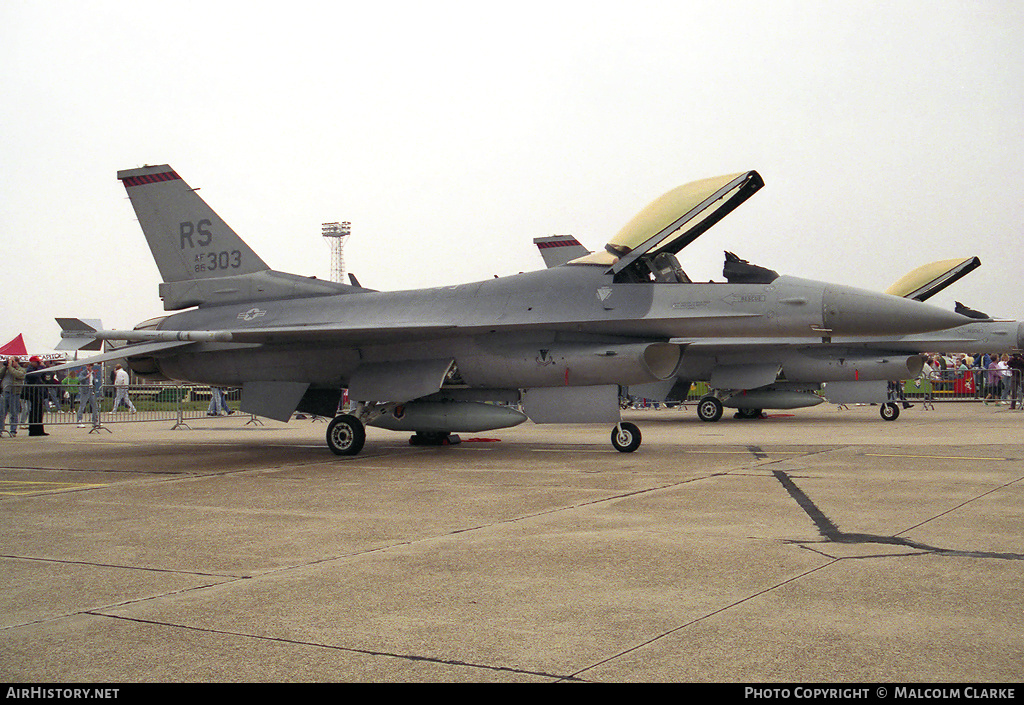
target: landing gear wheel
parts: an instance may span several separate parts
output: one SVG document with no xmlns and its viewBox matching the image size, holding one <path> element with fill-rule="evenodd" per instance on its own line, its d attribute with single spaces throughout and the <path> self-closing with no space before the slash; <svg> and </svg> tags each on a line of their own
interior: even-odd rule
<svg viewBox="0 0 1024 705">
<path fill-rule="evenodd" d="M 327 443 L 332 452 L 338 455 L 357 455 L 363 447 L 365 442 L 365 428 L 362 422 L 354 416 L 345 414 L 336 417 L 332 420 L 327 429 L 326 436 Z"/>
<path fill-rule="evenodd" d="M 700 420 L 707 422 L 716 422 L 722 418 L 724 406 L 717 397 L 711 396 L 705 396 L 698 401 L 697 408 L 697 414 Z"/>
<path fill-rule="evenodd" d="M 640 445 L 642 440 L 640 430 L 635 424 L 624 422 L 619 424 L 612 430 L 611 439 L 612 445 L 620 452 L 626 453 L 635 451 Z"/>
<path fill-rule="evenodd" d="M 886 421 L 894 421 L 900 416 L 900 409 L 898 404 L 890 402 L 881 405 L 880 410 L 881 418 Z"/>
<path fill-rule="evenodd" d="M 762 409 L 739 409 L 734 418 L 748 420 L 761 419 Z"/>
</svg>

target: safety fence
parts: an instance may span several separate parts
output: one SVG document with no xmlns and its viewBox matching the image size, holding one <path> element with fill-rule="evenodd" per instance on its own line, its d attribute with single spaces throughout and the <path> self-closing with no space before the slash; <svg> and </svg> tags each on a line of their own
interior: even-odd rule
<svg viewBox="0 0 1024 705">
<path fill-rule="evenodd" d="M 951 369 L 936 371 L 926 376 L 900 383 L 902 391 L 907 398 L 934 401 L 979 401 L 991 403 L 1011 402 L 1024 398 L 1021 371 L 1013 369 L 991 369 L 969 368 L 964 370 Z"/>
<path fill-rule="evenodd" d="M 64 424 L 99 429 L 111 424 L 143 422 L 171 422 L 174 429 L 187 428 L 190 420 L 232 416 L 239 412 L 240 389 L 220 389 L 207 386 L 153 384 L 122 387 L 107 385 L 91 394 L 80 384 L 78 388 L 66 385 L 26 385 L 20 392 L 0 396 L 0 410 L 3 414 L 0 432 L 8 432 L 13 422 L 22 427 L 31 421 L 33 404 L 42 405 L 42 424 Z M 999 404 L 1024 405 L 1024 379 L 1017 369 L 986 370 L 974 368 L 963 370 L 943 370 L 915 379 L 890 384 L 890 399 L 898 400 L 933 402 L 950 401 L 969 401 Z M 707 383 L 698 382 L 691 385 L 684 403 L 695 403 L 711 391 Z M 630 399 L 631 404 L 638 407 L 661 405 L 653 400 Z M 250 423 L 260 423 L 255 415 L 248 414 Z"/>
<path fill-rule="evenodd" d="M 0 396 L 0 411 L 3 415 L 2 431 L 9 432 L 12 420 L 16 418 L 19 426 L 26 426 L 33 416 L 33 405 L 38 404 L 42 410 L 42 424 L 66 424 L 97 429 L 111 424 L 142 422 L 171 422 L 174 428 L 188 428 L 188 420 L 231 416 L 239 412 L 240 390 L 190 385 L 132 385 L 121 388 L 106 384 L 91 394 L 82 384 L 77 387 L 61 385 L 25 385 L 19 393 Z M 250 415 L 249 423 L 259 423 L 254 416 Z"/>
</svg>

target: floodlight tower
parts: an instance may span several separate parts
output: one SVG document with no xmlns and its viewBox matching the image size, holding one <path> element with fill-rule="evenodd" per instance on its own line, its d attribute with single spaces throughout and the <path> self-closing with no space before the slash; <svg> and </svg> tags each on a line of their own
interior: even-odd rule
<svg viewBox="0 0 1024 705">
<path fill-rule="evenodd" d="M 328 241 L 331 248 L 332 258 L 331 281 L 342 283 L 344 274 L 344 264 L 343 251 L 345 239 L 351 233 L 351 222 L 345 222 L 322 223 L 322 234 Z"/>
</svg>

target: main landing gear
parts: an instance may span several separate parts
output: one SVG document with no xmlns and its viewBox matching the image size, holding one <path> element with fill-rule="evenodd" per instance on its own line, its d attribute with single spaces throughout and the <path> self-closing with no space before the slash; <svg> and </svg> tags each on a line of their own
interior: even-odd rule
<svg viewBox="0 0 1024 705">
<path fill-rule="evenodd" d="M 348 414 L 342 414 L 335 417 L 328 426 L 326 434 L 327 445 L 334 454 L 342 456 L 350 456 L 358 454 L 364 446 L 366 437 L 364 424 L 358 417 Z M 611 440 L 614 449 L 624 453 L 634 452 L 641 444 L 642 438 L 640 430 L 634 423 L 621 422 L 612 429 Z M 417 433 L 410 438 L 410 445 L 454 445 L 460 442 L 459 435 L 444 433 Z"/>
<path fill-rule="evenodd" d="M 697 414 L 699 419 L 706 422 L 717 422 L 722 418 L 724 410 L 724 406 L 720 399 L 712 395 L 703 396 L 698 402 L 697 407 Z M 739 408 L 735 414 L 735 418 L 748 420 L 761 418 L 763 410 L 750 408 Z"/>
<path fill-rule="evenodd" d="M 365 443 L 365 425 L 375 420 L 395 407 L 395 403 L 366 403 L 360 402 L 357 406 L 354 414 L 338 414 L 328 425 L 326 436 L 327 445 L 335 455 L 349 456 L 358 454 L 362 449 Z"/>
<path fill-rule="evenodd" d="M 332 452 L 338 455 L 355 455 L 359 453 L 365 444 L 365 428 L 363 424 L 357 417 L 347 414 L 342 414 L 334 418 L 330 423 L 327 429 L 326 436 L 327 443 Z"/>
<path fill-rule="evenodd" d="M 697 405 L 697 414 L 699 419 L 706 422 L 716 422 L 721 419 L 724 409 L 722 402 L 715 396 L 709 395 L 701 398 Z"/>
</svg>

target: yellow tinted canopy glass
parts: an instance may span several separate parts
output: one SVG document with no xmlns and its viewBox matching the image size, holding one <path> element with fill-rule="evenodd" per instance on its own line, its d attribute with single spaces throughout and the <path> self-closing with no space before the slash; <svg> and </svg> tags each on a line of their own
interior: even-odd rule
<svg viewBox="0 0 1024 705">
<path fill-rule="evenodd" d="M 647 254 L 653 255 L 663 251 L 677 252 L 757 190 L 763 183 L 756 172 L 751 171 L 699 180 L 682 185 L 656 199 L 638 213 L 607 243 L 604 250 L 573 260 L 572 264 L 595 264 L 612 266 L 621 258 L 640 248 Z"/>
<path fill-rule="evenodd" d="M 911 298 L 923 301 L 967 274 L 981 264 L 977 257 L 969 257 L 937 261 L 920 266 L 905 275 L 887 289 L 885 293 L 906 298 Z"/>
</svg>

